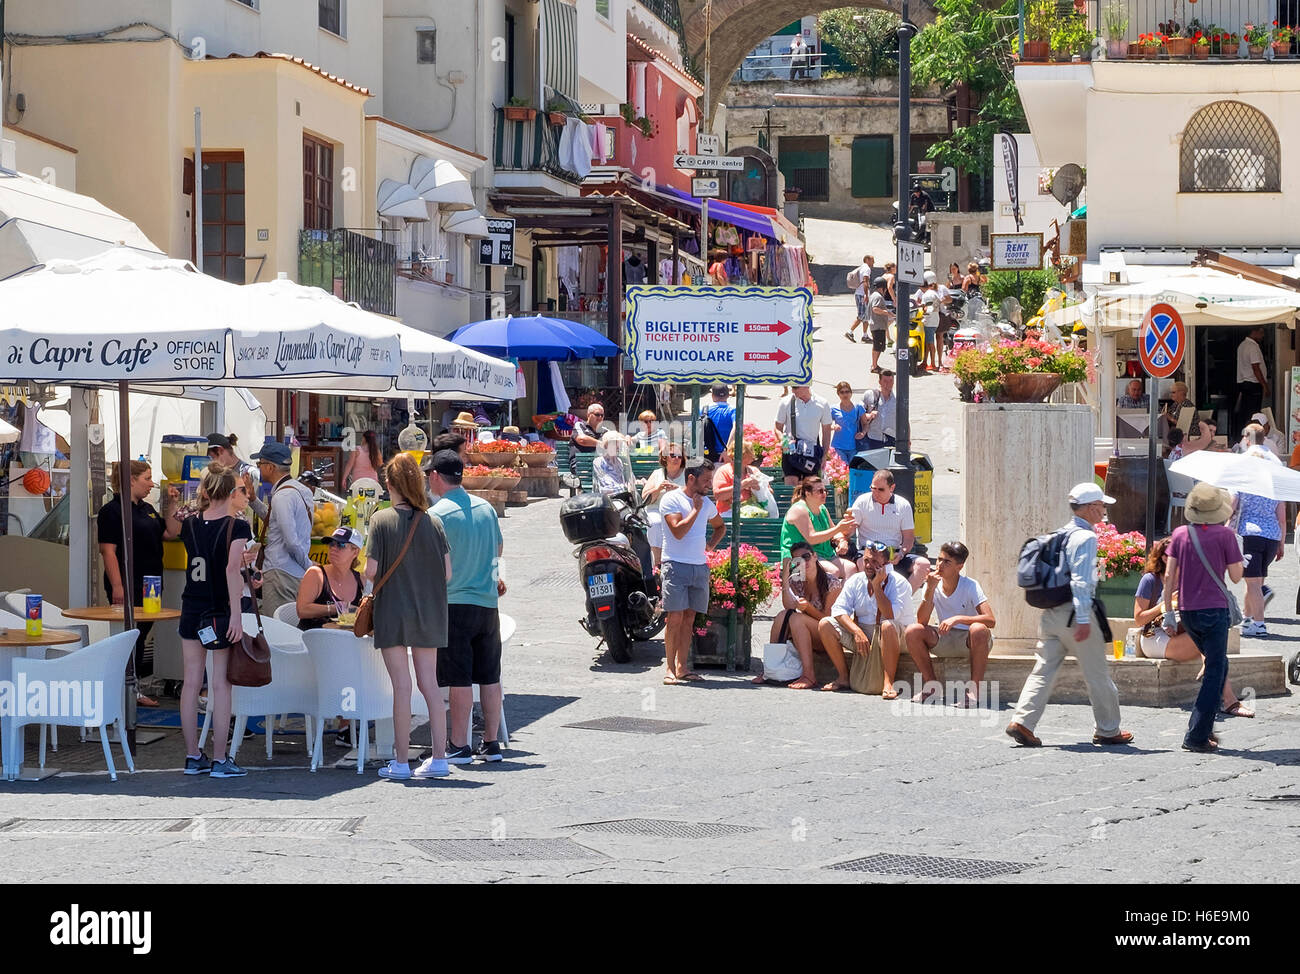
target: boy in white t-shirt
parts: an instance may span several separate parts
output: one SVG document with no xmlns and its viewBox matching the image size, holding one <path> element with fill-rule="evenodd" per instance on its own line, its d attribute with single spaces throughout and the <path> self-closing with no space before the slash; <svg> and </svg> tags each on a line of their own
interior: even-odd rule
<svg viewBox="0 0 1300 974">
<path fill-rule="evenodd" d="M 991 646 L 995 616 L 979 583 L 961 573 L 969 551 L 961 542 L 947 542 L 941 546 L 936 570 L 927 575 L 925 589 L 917 614 L 917 622 L 907 628 L 904 641 L 924 681 L 912 702 L 924 703 L 937 695 L 942 703 L 942 695 L 930 656 L 932 652 L 942 658 L 960 658 L 970 653 L 971 683 L 966 686 L 964 699 L 956 705 L 970 707 L 979 706 L 975 690 L 983 681 Z M 932 611 L 937 617 L 937 625 L 929 624 Z"/>
</svg>

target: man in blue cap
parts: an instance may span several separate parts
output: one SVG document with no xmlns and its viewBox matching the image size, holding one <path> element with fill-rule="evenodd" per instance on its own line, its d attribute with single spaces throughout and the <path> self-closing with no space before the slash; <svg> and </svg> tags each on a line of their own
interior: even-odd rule
<svg viewBox="0 0 1300 974">
<path fill-rule="evenodd" d="M 262 574 L 260 594 L 262 614 L 270 616 L 282 605 L 296 601 L 299 583 L 311 564 L 309 557 L 314 507 L 314 495 L 310 488 L 291 477 L 292 453 L 288 445 L 269 440 L 252 458 L 257 464 L 262 482 L 274 484 L 268 504 L 250 496 L 251 505 L 264 525 L 256 567 Z"/>
</svg>

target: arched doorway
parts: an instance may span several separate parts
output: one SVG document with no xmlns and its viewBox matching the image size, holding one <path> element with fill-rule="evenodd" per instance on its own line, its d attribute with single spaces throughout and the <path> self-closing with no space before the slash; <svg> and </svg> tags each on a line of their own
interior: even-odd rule
<svg viewBox="0 0 1300 974">
<path fill-rule="evenodd" d="M 729 149 L 728 155 L 744 157 L 744 167 L 742 171 L 729 173 L 727 199 L 736 202 L 773 207 L 777 207 L 777 168 L 774 158 L 764 149 L 752 145 Z"/>
</svg>

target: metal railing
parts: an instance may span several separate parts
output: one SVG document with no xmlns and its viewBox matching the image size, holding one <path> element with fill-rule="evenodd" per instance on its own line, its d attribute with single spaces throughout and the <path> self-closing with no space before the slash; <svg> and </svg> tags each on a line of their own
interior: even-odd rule
<svg viewBox="0 0 1300 974">
<path fill-rule="evenodd" d="M 733 77 L 733 82 L 741 82 L 771 80 L 820 80 L 822 75 L 823 60 L 830 56 L 825 52 L 810 52 L 800 55 L 787 53 L 753 54 L 746 56 L 741 66 Z"/>
<path fill-rule="evenodd" d="M 646 9 L 670 28 L 681 34 L 683 27 L 678 0 L 635 0 L 638 4 Z"/>
<path fill-rule="evenodd" d="M 499 171 L 540 171 L 575 184 L 581 183 L 581 177 L 561 165 L 559 158 L 559 145 L 562 126 L 551 125 L 547 112 L 537 112 L 534 117 L 523 120 L 506 119 L 506 109 L 497 107 L 494 146 L 494 167 Z"/>
<path fill-rule="evenodd" d="M 1190 27 L 1193 34 L 1198 27 L 1204 34 L 1212 33 L 1208 28 L 1216 26 L 1222 31 L 1243 35 L 1245 23 L 1269 28 L 1275 19 L 1282 25 L 1300 26 L 1300 0 L 1201 0 L 1193 4 L 1185 0 L 1119 0 L 1126 12 L 1128 22 L 1124 40 L 1135 41 L 1140 34 L 1161 32 L 1160 24 L 1174 22 L 1185 28 Z M 1106 41 L 1106 11 L 1110 0 L 1086 0 L 1085 15 L 1089 26 L 1097 36 Z M 1068 11 L 1073 4 L 1059 4 L 1061 10 Z"/>
<path fill-rule="evenodd" d="M 351 229 L 338 228 L 330 230 L 301 230 L 299 237 L 299 284 L 319 287 L 350 303 L 355 303 L 365 310 L 387 315 L 396 315 L 396 281 L 397 249 L 396 245 Z"/>
</svg>

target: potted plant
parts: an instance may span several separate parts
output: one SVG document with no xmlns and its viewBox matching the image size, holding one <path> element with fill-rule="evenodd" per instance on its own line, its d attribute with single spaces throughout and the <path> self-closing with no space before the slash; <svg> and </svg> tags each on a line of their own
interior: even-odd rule
<svg viewBox="0 0 1300 974">
<path fill-rule="evenodd" d="M 1278 21 L 1273 21 L 1274 27 L 1272 38 L 1272 47 L 1275 59 L 1290 57 L 1291 44 L 1294 33 L 1293 27 L 1285 26 L 1278 26 Z"/>
<path fill-rule="evenodd" d="M 748 669 L 751 654 L 752 626 L 757 610 L 769 600 L 779 580 L 779 569 L 769 564 L 765 555 L 757 547 L 742 544 L 739 549 L 737 583 L 733 584 L 731 577 L 731 547 L 709 552 L 707 558 L 710 580 L 710 604 L 708 613 L 696 615 L 692 643 L 692 662 L 705 665 L 725 665 L 727 660 L 728 615 L 731 609 L 735 608 L 741 643 L 734 664 L 741 669 Z"/>
<path fill-rule="evenodd" d="M 1159 32 L 1163 37 L 1164 46 L 1168 55 L 1171 59 L 1185 59 L 1191 56 L 1192 41 L 1185 28 L 1177 21 L 1171 20 L 1158 24 Z"/>
<path fill-rule="evenodd" d="M 1247 44 L 1249 59 L 1262 59 L 1264 51 L 1270 40 L 1270 32 L 1262 27 L 1247 23 L 1242 34 Z"/>
<path fill-rule="evenodd" d="M 1210 52 L 1210 38 L 1198 30 L 1193 39 L 1193 59 L 1205 60 L 1208 59 Z"/>
<path fill-rule="evenodd" d="M 1146 542 L 1144 536 L 1138 532 L 1119 533 L 1114 526 L 1105 521 L 1095 526 L 1099 565 L 1099 576 L 1096 593 L 1108 607 L 1108 613 L 1120 618 L 1128 617 L 1145 561 Z M 1111 608 L 1117 608 L 1121 611 L 1112 613 Z"/>
<path fill-rule="evenodd" d="M 746 423 L 744 429 L 744 444 L 753 450 L 757 465 L 766 472 L 771 473 L 775 471 L 778 478 L 785 476 L 781 471 L 782 459 L 782 445 L 780 437 L 771 429 L 763 429 L 752 423 Z"/>
<path fill-rule="evenodd" d="M 566 124 L 568 116 L 565 111 L 565 104 L 561 101 L 557 99 L 552 99 L 547 106 L 548 119 L 551 124 L 557 126 L 562 126 Z"/>
<path fill-rule="evenodd" d="M 1224 31 L 1219 35 L 1218 56 L 1225 59 L 1239 59 L 1240 36 L 1234 33 Z"/>
<path fill-rule="evenodd" d="M 653 136 L 654 132 L 654 124 L 652 120 L 647 117 L 642 117 L 637 119 L 633 124 L 639 127 L 645 137 L 649 138 Z"/>
<path fill-rule="evenodd" d="M 1139 36 L 1138 43 L 1141 49 L 1141 56 L 1146 59 L 1156 59 L 1160 53 L 1163 47 L 1163 39 L 1160 35 L 1153 33 L 1144 33 Z"/>
<path fill-rule="evenodd" d="M 1032 61 L 1043 62 L 1048 60 L 1051 52 L 1052 31 L 1056 15 L 1055 3 L 1050 0 L 1036 0 L 1026 8 L 1025 23 L 1025 40 L 1024 49 L 1021 53 L 1021 59 L 1028 62 Z"/>
<path fill-rule="evenodd" d="M 1128 7 L 1119 0 L 1112 0 L 1106 6 L 1103 14 L 1104 26 L 1107 39 L 1107 59 L 1124 59 L 1127 49 L 1125 38 L 1129 24 Z"/>
<path fill-rule="evenodd" d="M 983 393 L 999 402 L 1043 402 L 1060 384 L 1088 380 L 1093 372 L 1093 360 L 1090 353 L 1062 345 L 1036 339 L 1026 339 L 1022 341 L 1005 340 L 980 348 L 968 349 L 959 354 L 953 366 L 954 373 L 960 382 L 982 387 Z"/>
<path fill-rule="evenodd" d="M 518 95 L 509 100 L 504 109 L 505 119 L 512 121 L 530 121 L 534 119 L 537 113 L 536 109 L 530 106 L 528 99 Z"/>
<path fill-rule="evenodd" d="M 620 114 L 626 123 L 630 124 L 634 124 L 635 118 L 635 113 L 631 104 L 625 103 L 620 105 Z"/>
</svg>

